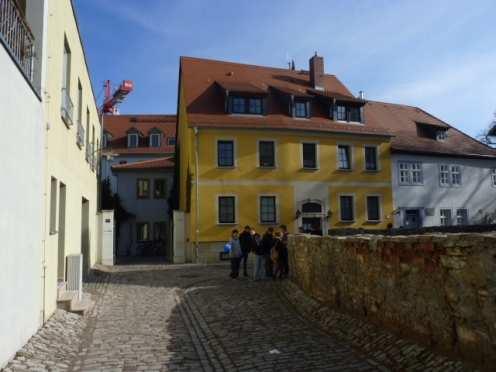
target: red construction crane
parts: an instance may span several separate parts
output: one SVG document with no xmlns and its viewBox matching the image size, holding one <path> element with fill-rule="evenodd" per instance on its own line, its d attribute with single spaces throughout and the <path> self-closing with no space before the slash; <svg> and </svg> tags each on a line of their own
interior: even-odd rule
<svg viewBox="0 0 496 372">
<path fill-rule="evenodd" d="M 133 89 L 133 82 L 129 80 L 124 80 L 119 86 L 112 94 L 111 89 L 111 84 L 110 80 L 107 80 L 104 85 L 105 89 L 105 96 L 103 104 L 101 109 L 104 114 L 117 114 L 117 105 L 121 103 L 124 99 Z"/>
</svg>

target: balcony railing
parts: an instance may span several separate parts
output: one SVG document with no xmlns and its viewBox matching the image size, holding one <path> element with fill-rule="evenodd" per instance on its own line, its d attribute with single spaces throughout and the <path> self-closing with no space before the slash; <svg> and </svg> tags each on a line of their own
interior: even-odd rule
<svg viewBox="0 0 496 372">
<path fill-rule="evenodd" d="M 77 127 L 77 144 L 79 148 L 82 148 L 84 146 L 85 134 L 85 130 L 80 120 L 78 120 Z"/>
<path fill-rule="evenodd" d="M 11 53 L 28 79 L 31 81 L 33 80 L 34 54 L 34 37 L 19 8 L 14 0 L 0 0 L 0 36 L 8 47 Z"/>
<path fill-rule="evenodd" d="M 62 88 L 61 95 L 61 116 L 66 125 L 69 126 L 73 125 L 73 112 L 74 106 L 70 97 L 69 92 L 67 88 Z"/>
</svg>

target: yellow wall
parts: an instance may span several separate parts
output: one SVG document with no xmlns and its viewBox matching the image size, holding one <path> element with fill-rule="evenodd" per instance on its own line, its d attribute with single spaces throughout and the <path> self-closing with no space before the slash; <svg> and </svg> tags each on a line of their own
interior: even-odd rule
<svg viewBox="0 0 496 372">
<path fill-rule="evenodd" d="M 45 238 L 44 246 L 45 284 L 44 302 L 46 317 L 50 316 L 56 308 L 56 297 L 58 254 L 58 234 L 49 232 L 50 210 L 50 183 L 52 177 L 65 184 L 67 193 L 66 210 L 65 254 L 81 253 L 81 230 L 82 198 L 89 200 L 90 255 L 90 266 L 94 264 L 97 258 L 97 176 L 85 159 L 85 146 L 81 149 L 76 145 L 77 117 L 78 77 L 81 82 L 83 90 L 83 126 L 86 126 L 86 108 L 90 109 L 90 127 L 95 126 L 95 142 L 100 139 L 100 125 L 97 108 L 92 92 L 90 77 L 84 60 L 83 51 L 70 0 L 49 1 L 47 38 L 46 83 L 44 99 L 45 103 L 44 109 L 47 128 L 46 135 L 47 150 L 45 156 L 45 218 L 44 222 Z M 73 125 L 68 128 L 61 119 L 61 110 L 62 66 L 65 34 L 71 51 L 70 95 L 74 104 Z"/>
</svg>

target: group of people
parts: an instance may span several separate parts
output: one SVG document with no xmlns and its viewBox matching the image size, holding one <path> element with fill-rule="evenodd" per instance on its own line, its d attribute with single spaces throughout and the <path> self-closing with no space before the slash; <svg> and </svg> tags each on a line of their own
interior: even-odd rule
<svg viewBox="0 0 496 372">
<path fill-rule="evenodd" d="M 255 262 L 253 278 L 256 281 L 267 278 L 278 279 L 282 279 L 287 277 L 289 273 L 288 252 L 287 244 L 288 242 L 288 234 L 286 225 L 280 225 L 278 231 L 275 231 L 273 227 L 269 227 L 262 236 L 249 226 L 245 226 L 244 230 L 240 234 L 237 229 L 232 230 L 231 239 L 229 243 L 230 248 L 231 271 L 230 276 L 232 279 L 239 277 L 240 268 L 242 264 L 243 276 L 248 276 L 247 267 L 248 258 L 250 253 L 255 254 Z"/>
</svg>

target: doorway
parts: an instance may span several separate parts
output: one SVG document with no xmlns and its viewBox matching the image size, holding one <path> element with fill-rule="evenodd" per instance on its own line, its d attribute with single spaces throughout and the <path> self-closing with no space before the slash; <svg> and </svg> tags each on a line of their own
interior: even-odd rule
<svg viewBox="0 0 496 372">
<path fill-rule="evenodd" d="M 418 209 L 406 209 L 404 213 L 404 227 L 413 229 L 418 228 L 422 226 L 420 214 L 420 210 Z"/>
<path fill-rule="evenodd" d="M 302 215 L 301 225 L 301 229 L 303 233 L 315 235 L 323 235 L 322 222 L 323 217 L 322 210 L 323 210 L 322 205 L 319 201 L 307 201 L 302 204 L 302 210 L 301 217 Z"/>
<path fill-rule="evenodd" d="M 89 217 L 89 200 L 82 198 L 81 219 L 81 251 L 83 259 L 83 278 L 87 277 L 89 271 L 90 255 L 90 240 Z"/>
<path fill-rule="evenodd" d="M 65 231 L 66 209 L 66 187 L 63 183 L 59 183 L 59 209 L 58 214 L 59 218 L 58 227 L 58 258 L 57 277 L 59 282 L 62 282 L 66 280 L 65 269 Z"/>
</svg>

